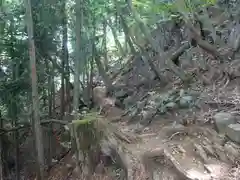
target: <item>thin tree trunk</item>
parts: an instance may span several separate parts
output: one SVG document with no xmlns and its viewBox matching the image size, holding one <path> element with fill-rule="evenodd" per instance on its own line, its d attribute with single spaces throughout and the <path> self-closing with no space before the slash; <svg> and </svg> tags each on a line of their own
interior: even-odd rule
<svg viewBox="0 0 240 180">
<path fill-rule="evenodd" d="M 56 116 L 56 108 L 55 93 L 55 88 L 54 75 L 52 78 L 51 90 L 52 98 L 52 115 Z"/>
<path fill-rule="evenodd" d="M 66 37 L 67 32 L 67 28 L 65 19 L 65 1 L 62 1 L 61 11 L 62 17 L 62 48 L 62 61 L 61 78 L 61 106 L 60 117 L 62 120 L 64 115 L 65 109 L 65 82 L 64 84 L 65 78 L 65 61 L 67 53 L 66 54 L 67 44 L 67 35 Z"/>
<path fill-rule="evenodd" d="M 64 114 L 65 110 L 65 86 L 64 83 L 65 85 L 64 81 L 65 77 L 64 79 L 64 65 L 65 67 L 63 60 L 62 62 L 62 68 L 61 83 L 61 106 L 60 115 L 60 119 L 63 119 Z"/>
<path fill-rule="evenodd" d="M 26 17 L 27 33 L 28 31 L 29 47 L 30 67 L 31 71 L 32 87 L 32 92 L 33 112 L 33 119 L 35 136 L 37 157 L 38 170 L 37 179 L 40 180 L 44 180 L 44 155 L 43 146 L 42 135 L 42 131 L 40 123 L 39 110 L 39 100 L 38 93 L 37 82 L 36 61 L 36 57 L 34 39 L 33 34 L 34 36 L 33 28 L 33 24 L 31 8 L 31 0 L 25 0 Z"/>
<path fill-rule="evenodd" d="M 133 45 L 133 43 L 130 37 L 129 29 L 123 17 L 123 12 L 119 6 L 118 2 L 115 0 L 114 1 L 114 3 L 118 12 L 120 20 L 123 30 L 125 34 L 126 40 L 131 50 L 131 53 L 136 54 L 136 51 Z M 129 5 L 131 5 L 131 0 L 128 1 Z"/>
<path fill-rule="evenodd" d="M 65 80 L 66 84 L 66 99 L 68 103 L 67 112 L 70 113 L 71 113 L 72 109 L 71 107 L 71 103 L 70 98 L 71 100 L 70 93 L 71 90 L 70 85 L 70 74 L 69 61 L 67 57 L 65 66 L 66 68 L 66 72 L 65 70 L 66 76 L 65 75 L 66 82 Z"/>
<path fill-rule="evenodd" d="M 119 50 L 121 55 L 123 56 L 124 55 L 124 51 L 122 46 L 118 39 L 117 34 L 114 28 L 110 19 L 109 18 L 109 23 L 107 23 L 111 30 L 114 38 L 114 40 L 118 48 L 118 50 Z"/>
<path fill-rule="evenodd" d="M 75 10 L 76 16 L 76 28 L 75 30 L 76 36 L 75 61 L 75 65 L 74 84 L 73 103 L 73 111 L 74 119 L 77 120 L 78 118 L 79 97 L 80 81 L 79 77 L 80 73 L 80 60 L 82 60 L 81 55 L 81 39 L 82 35 L 83 19 L 83 7 L 84 5 L 82 0 L 76 0 Z M 76 142 L 78 142 L 78 138 L 76 134 L 75 136 L 75 133 L 70 133 L 73 135 L 71 136 L 72 148 L 74 150 L 79 149 L 78 147 L 79 143 Z M 79 172 L 80 170 L 80 173 L 84 173 L 83 172 L 81 168 L 82 159 L 80 159 L 81 157 L 81 153 L 80 155 L 78 151 L 76 152 L 77 166 Z M 74 129 L 74 126 L 74 125 L 70 128 Z M 72 131 L 75 132 L 74 130 Z"/>
<path fill-rule="evenodd" d="M 52 78 L 53 80 L 49 65 L 46 60 L 47 68 L 46 66 L 48 74 L 48 79 L 47 77 L 48 81 L 48 88 L 47 92 L 48 96 L 48 114 L 49 118 L 52 118 L 53 100 L 52 91 Z"/>
<path fill-rule="evenodd" d="M 165 65 L 176 75 L 180 77 L 180 79 L 185 80 L 186 78 L 185 72 L 181 69 L 176 66 L 172 61 L 167 61 L 161 57 L 164 53 L 163 51 L 158 44 L 153 38 L 150 32 L 146 26 L 142 21 L 139 15 L 133 7 L 132 10 L 132 14 L 137 23 L 138 23 L 139 27 L 146 38 L 152 47 L 158 54 L 161 60 L 160 61 L 160 66 L 163 67 Z"/>
<path fill-rule="evenodd" d="M 108 64 L 107 49 L 107 33 L 106 28 L 107 30 L 107 24 L 106 19 L 103 23 L 103 31 L 104 35 L 103 40 L 103 45 L 104 57 L 104 61 L 105 71 L 108 71 Z"/>
<path fill-rule="evenodd" d="M 3 158 L 3 142 L 2 144 L 3 140 L 2 142 L 3 137 L 2 139 L 3 136 L 0 136 L 0 180 L 3 180 L 4 175 L 3 172 L 4 172 L 3 169 L 3 161 L 4 163 Z M 1 111 L 0 112 L 0 128 L 3 128 L 3 121 Z"/>
<path fill-rule="evenodd" d="M 104 83 L 107 89 L 107 90 L 108 93 L 112 93 L 114 89 L 111 79 L 109 78 L 106 72 L 107 71 L 105 71 L 99 56 L 97 52 L 96 51 L 96 47 L 94 41 L 93 44 L 93 55 L 95 59 L 95 62 L 97 66 L 99 73 L 102 77 Z"/>
<path fill-rule="evenodd" d="M 128 27 L 122 15 L 120 13 L 120 18 L 124 33 L 125 33 L 126 39 L 127 42 L 131 50 L 131 53 L 136 54 L 136 51 L 133 44 L 132 40 L 131 40 Z"/>
<path fill-rule="evenodd" d="M 90 64 L 90 73 L 89 88 L 89 93 L 90 101 L 93 97 L 93 71 L 94 67 L 93 69 L 94 61 L 94 57 L 92 57 Z M 89 100 L 89 108 L 91 108 L 92 104 L 91 100 L 90 102 Z"/>
<path fill-rule="evenodd" d="M 17 126 L 18 118 L 18 109 L 17 104 L 18 100 L 18 96 L 13 90 L 12 94 L 11 103 L 11 111 L 10 116 L 12 120 L 12 127 L 16 127 Z M 15 148 L 15 153 L 16 157 L 15 162 L 15 175 L 16 180 L 20 180 L 20 172 L 19 155 L 19 145 L 18 132 L 16 129 L 13 134 L 13 139 L 16 141 L 14 142 Z M 10 34 L 10 43 L 11 45 L 10 52 L 12 60 L 12 77 L 13 81 L 16 81 L 18 79 L 19 61 L 14 61 L 15 56 L 14 58 L 15 51 L 14 53 L 13 37 L 14 39 L 12 32 Z M 13 21 L 11 20 L 10 24 L 10 28 L 13 29 Z"/>
<path fill-rule="evenodd" d="M 18 130 L 16 130 L 13 135 L 15 140 L 15 151 L 16 157 L 15 162 L 16 170 L 15 168 L 16 176 L 16 180 L 20 180 L 20 166 L 19 162 L 20 164 L 19 158 L 20 154 L 19 147 L 19 139 Z M 12 105 L 11 109 L 12 107 L 12 123 L 13 127 L 17 127 L 18 121 L 18 108 L 17 101 L 18 103 L 18 98 L 17 94 L 14 93 L 12 100 L 13 101 Z M 17 68 L 19 67 L 15 66 L 14 70 L 16 71 L 12 74 L 15 74 L 13 78 L 15 81 L 17 78 Z"/>
<path fill-rule="evenodd" d="M 79 81 L 80 69 L 80 61 L 82 60 L 81 57 L 81 40 L 83 21 L 83 15 L 82 8 L 83 2 L 79 0 L 76 0 L 76 21 L 76 47 L 75 51 L 76 55 L 75 62 L 75 66 L 74 83 L 74 93 L 73 104 L 74 118 L 77 119 L 78 113 L 79 97 L 80 79 Z"/>
<path fill-rule="evenodd" d="M 52 90 L 51 92 L 52 86 L 52 75 L 49 64 L 47 60 L 45 60 L 47 72 L 48 78 L 47 77 L 48 81 L 48 87 L 47 91 L 48 99 L 48 114 L 49 118 L 52 118 L 52 101 L 53 103 L 52 98 L 53 100 L 52 94 Z M 52 153 L 53 155 L 52 150 L 52 123 L 51 123 L 47 126 L 49 127 L 48 138 L 48 150 L 47 161 L 47 165 L 50 166 L 52 162 Z"/>
<path fill-rule="evenodd" d="M 68 34 L 67 21 L 66 6 L 66 2 L 64 1 L 62 1 L 62 16 L 63 14 L 62 21 L 62 26 L 63 30 L 62 35 L 63 37 L 62 44 L 63 42 L 62 47 L 63 54 L 62 61 L 62 65 L 64 69 L 63 74 L 62 80 L 64 81 L 64 76 L 66 81 L 65 80 L 64 93 L 64 98 L 67 98 L 66 99 L 66 101 L 63 100 L 63 102 L 69 102 L 70 95 L 70 91 L 69 76 L 69 62 L 68 58 L 69 56 L 67 43 L 68 41 Z M 67 107 L 67 110 L 69 113 L 70 111 L 70 105 L 66 106 L 64 105 L 62 108 L 63 111 L 66 111 L 66 109 L 63 107 Z M 66 97 L 65 97 L 65 93 L 66 93 Z"/>
</svg>

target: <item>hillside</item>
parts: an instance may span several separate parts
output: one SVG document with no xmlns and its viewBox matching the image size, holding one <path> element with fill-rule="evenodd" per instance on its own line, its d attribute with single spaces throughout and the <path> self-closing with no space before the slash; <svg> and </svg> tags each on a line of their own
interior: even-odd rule
<svg viewBox="0 0 240 180">
<path fill-rule="evenodd" d="M 172 179 L 177 180 L 184 179 L 238 179 L 239 174 L 238 165 L 240 149 L 239 143 L 239 114 L 238 110 L 239 88 L 238 50 L 239 46 L 239 25 L 223 16 L 224 12 L 209 6 L 210 20 L 216 22 L 215 27 L 221 27 L 215 33 L 215 40 L 211 39 L 212 32 L 204 38 L 198 29 L 188 24 L 183 24 L 184 34 L 181 45 L 176 49 L 174 44 L 169 46 L 167 51 L 160 55 L 146 44 L 148 54 L 139 53 L 131 56 L 124 68 L 113 74 L 114 95 L 107 98 L 106 87 L 102 86 L 95 87 L 94 93 L 95 103 L 101 110 L 101 115 L 94 116 L 96 120 L 93 124 L 96 129 L 104 134 L 100 143 L 101 159 L 95 167 L 95 179 L 126 179 L 131 180 L 150 179 L 154 180 L 163 179 Z M 71 165 L 71 171 L 68 179 L 76 179 L 77 165 Z M 68 155 L 62 160 L 66 167 L 74 162 L 73 157 Z M 163 35 L 160 29 L 155 29 L 155 40 L 161 39 Z M 190 29 L 190 36 L 198 45 L 188 44 L 189 32 Z M 49 173 L 58 180 L 54 172 L 61 167 L 56 167 Z M 165 62 L 167 67 L 163 68 L 164 64 L 158 64 L 165 59 L 174 63 Z M 171 32 L 177 29 L 171 28 L 168 42 L 174 37 Z M 229 35 L 224 35 L 225 31 L 230 31 Z M 148 61 L 153 60 L 153 65 Z M 91 157 L 90 151 L 87 156 Z M 178 64 L 175 63 L 178 58 Z"/>
</svg>

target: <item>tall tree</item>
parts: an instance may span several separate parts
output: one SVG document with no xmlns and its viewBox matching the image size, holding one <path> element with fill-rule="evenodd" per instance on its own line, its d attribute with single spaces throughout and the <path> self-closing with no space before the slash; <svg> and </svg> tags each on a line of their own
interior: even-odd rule
<svg viewBox="0 0 240 180">
<path fill-rule="evenodd" d="M 69 80 L 69 74 L 68 53 L 68 49 L 67 45 L 68 39 L 67 19 L 66 8 L 66 2 L 63 0 L 62 3 L 61 9 L 62 21 L 62 72 L 61 83 L 62 88 L 61 97 L 61 119 L 63 116 L 65 111 L 66 111 L 65 107 L 66 107 L 65 103 L 68 102 L 70 94 Z M 66 80 L 65 82 L 64 84 L 64 80 Z M 68 110 L 69 112 L 69 108 L 68 106 Z M 66 92 L 66 96 L 65 94 Z"/>
<path fill-rule="evenodd" d="M 3 139 L 1 135 L 0 137 L 0 180 L 3 180 L 4 175 L 3 172 L 3 161 L 4 163 L 3 158 L 3 146 L 2 139 Z M 1 110 L 0 111 L 0 128 L 3 128 L 3 122 Z"/>
<path fill-rule="evenodd" d="M 75 66 L 74 83 L 74 94 L 73 107 L 75 119 L 76 117 L 77 119 L 79 100 L 79 95 L 80 83 L 79 79 L 80 71 L 81 51 L 81 39 L 82 35 L 83 19 L 83 2 L 80 0 L 76 0 L 76 7 L 75 5 L 76 11 L 76 45 L 75 54 L 76 52 L 75 59 Z"/>
<path fill-rule="evenodd" d="M 118 39 L 117 33 L 115 29 L 111 19 L 109 18 L 107 22 L 107 23 L 111 30 L 114 38 L 115 44 L 116 44 L 121 56 L 124 56 L 124 51 L 122 46 L 119 40 Z"/>
<path fill-rule="evenodd" d="M 107 23 L 105 19 L 103 22 L 103 46 L 104 60 L 105 71 L 108 71 L 108 64 L 107 49 Z"/>
<path fill-rule="evenodd" d="M 33 22 L 32 17 L 31 4 L 31 0 L 25 0 L 26 18 L 26 22 L 28 35 L 29 43 L 29 53 L 30 63 L 32 86 L 32 92 L 33 112 L 33 119 L 34 129 L 36 140 L 35 138 L 37 157 L 38 171 L 37 175 L 37 179 L 40 180 L 44 180 L 44 153 L 43 149 L 42 132 L 40 121 L 39 112 L 39 105 L 38 88 L 37 82 L 38 82 L 37 78 L 36 65 L 36 56 L 34 40 Z"/>
<path fill-rule="evenodd" d="M 14 35 L 12 30 L 14 29 L 14 21 L 12 18 L 10 25 L 10 45 L 11 43 L 10 50 L 9 55 L 10 55 L 12 62 L 12 80 L 14 81 L 18 81 L 19 75 L 20 62 L 16 59 L 16 56 L 14 48 L 14 43 L 13 45 L 14 39 Z M 10 116 L 12 120 L 12 125 L 13 127 L 17 127 L 18 121 L 18 92 L 14 91 L 12 91 L 11 94 L 12 98 L 11 98 L 10 115 Z M 20 173 L 19 154 L 19 146 L 18 131 L 15 131 L 13 135 L 14 136 L 13 139 L 15 139 L 15 147 L 16 153 L 15 166 L 16 171 L 15 175 L 16 180 L 20 180 Z"/>
</svg>

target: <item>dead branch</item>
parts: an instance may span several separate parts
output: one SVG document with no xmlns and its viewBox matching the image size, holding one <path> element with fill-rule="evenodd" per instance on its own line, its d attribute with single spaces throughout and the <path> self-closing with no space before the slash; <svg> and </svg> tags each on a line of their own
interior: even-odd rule
<svg viewBox="0 0 240 180">
<path fill-rule="evenodd" d="M 224 58 L 223 57 L 218 51 L 216 48 L 206 41 L 202 39 L 202 38 L 199 34 L 196 28 L 188 21 L 187 20 L 186 25 L 192 34 L 191 35 L 191 39 L 194 39 L 197 43 L 199 46 L 200 47 L 206 51 L 211 54 L 216 58 L 220 60 L 222 62 L 224 62 Z"/>
<path fill-rule="evenodd" d="M 50 120 L 45 120 L 41 121 L 41 125 L 52 123 L 58 124 L 65 125 L 69 124 L 71 121 L 66 121 L 54 119 L 48 119 Z"/>
<path fill-rule="evenodd" d="M 188 42 L 186 43 L 185 43 L 175 51 L 174 52 L 170 51 L 172 52 L 166 54 L 166 55 L 163 56 L 165 57 L 159 57 L 162 59 L 167 58 L 166 62 L 165 60 L 164 60 L 169 68 L 171 69 L 171 71 L 183 80 L 185 80 L 186 79 L 184 71 L 181 70 L 175 63 L 182 54 L 189 48 L 190 48 L 190 44 Z M 170 58 L 167 57 L 171 56 L 170 57 Z"/>
<path fill-rule="evenodd" d="M 189 43 L 185 43 L 177 49 L 172 55 L 170 58 L 171 61 L 173 62 L 177 61 L 175 60 L 178 59 L 186 50 L 190 48 L 190 44 Z"/>
<path fill-rule="evenodd" d="M 31 125 L 21 125 L 23 126 L 19 125 L 21 126 L 11 128 L 9 129 L 4 128 L 0 128 L 0 136 L 7 133 L 20 130 L 23 129 L 27 129 L 31 127 Z M 70 123 L 70 121 L 65 121 L 53 119 L 49 119 L 51 120 L 45 120 L 41 121 L 41 125 L 50 124 L 48 123 L 53 123 L 57 124 L 66 125 Z"/>
<path fill-rule="evenodd" d="M 10 132 L 17 131 L 22 129 L 26 129 L 30 128 L 30 125 L 26 125 L 24 126 L 14 127 L 10 129 L 0 128 L 0 131 L 3 131 L 1 132 L 0 133 L 0 136 Z"/>
</svg>

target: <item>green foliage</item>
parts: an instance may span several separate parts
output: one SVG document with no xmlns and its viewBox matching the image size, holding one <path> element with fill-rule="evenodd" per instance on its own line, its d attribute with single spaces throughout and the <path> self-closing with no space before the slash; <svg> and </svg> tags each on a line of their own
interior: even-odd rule
<svg viewBox="0 0 240 180">
<path fill-rule="evenodd" d="M 196 12 L 201 8 L 204 7 L 215 4 L 216 2 L 216 0 L 193 0 L 195 1 L 187 0 L 176 0 L 175 4 L 174 2 L 174 8 L 179 11 L 177 12 L 184 13 L 192 13 L 192 14 Z"/>
<path fill-rule="evenodd" d="M 133 3 L 134 7 L 141 13 L 139 14 L 144 14 L 147 19 L 145 22 L 157 23 L 155 22 L 163 19 L 176 17 L 172 16 L 176 13 L 180 13 L 186 16 L 192 15 L 192 14 L 196 13 L 199 9 L 207 6 L 216 4 L 216 0 L 193 0 L 195 1 L 189 0 L 178 0 L 166 2 L 154 2 L 151 0 L 144 1 L 142 0 L 134 0 Z M 152 13 L 153 14 L 155 15 L 153 17 Z"/>
</svg>

